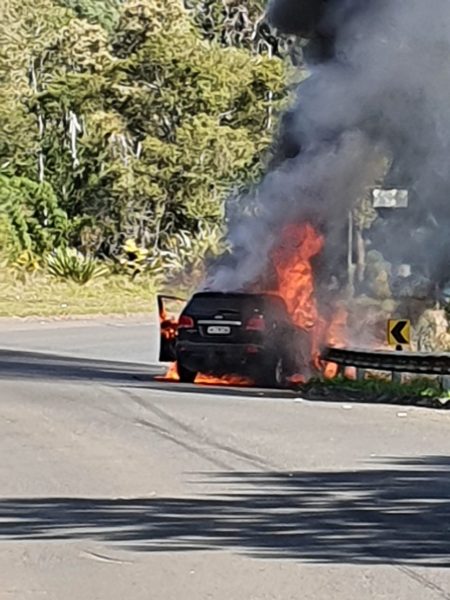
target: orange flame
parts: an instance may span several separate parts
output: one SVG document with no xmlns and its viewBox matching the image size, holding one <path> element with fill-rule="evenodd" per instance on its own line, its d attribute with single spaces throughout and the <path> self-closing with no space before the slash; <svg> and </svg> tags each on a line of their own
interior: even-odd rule
<svg viewBox="0 0 450 600">
<path fill-rule="evenodd" d="M 160 325 L 161 335 L 168 341 L 175 339 L 177 332 L 178 322 L 175 318 L 168 315 L 164 307 L 163 307 L 159 314 Z"/>
<path fill-rule="evenodd" d="M 231 375 L 227 375 L 220 377 L 199 373 L 195 379 L 195 384 L 234 386 L 247 386 L 254 385 L 254 382 L 250 378 Z M 168 370 L 164 376 L 155 378 L 158 380 L 163 381 L 179 381 L 176 362 L 175 362 L 170 365 Z"/>
<path fill-rule="evenodd" d="M 236 386 L 250 386 L 254 385 L 254 381 L 247 377 L 231 375 L 225 375 L 221 377 L 215 377 L 210 375 L 199 373 L 195 380 L 195 383 L 202 384 L 213 385 Z"/>
<path fill-rule="evenodd" d="M 174 363 L 171 363 L 167 371 L 164 376 L 160 377 L 155 378 L 159 380 L 170 381 L 179 381 L 178 373 L 177 372 L 177 366 L 176 362 L 172 362 Z"/>
<path fill-rule="evenodd" d="M 278 292 L 285 301 L 289 312 L 295 324 L 304 329 L 308 330 L 314 327 L 317 323 L 319 315 L 314 294 L 315 290 L 313 271 L 311 261 L 313 257 L 319 254 L 323 247 L 324 241 L 322 236 L 316 232 L 309 223 L 301 225 L 289 225 L 283 230 L 281 243 L 273 253 L 272 257 L 278 277 Z"/>
<path fill-rule="evenodd" d="M 326 329 L 326 333 L 324 339 L 324 343 L 329 346 L 339 347 L 344 345 L 347 322 L 347 311 L 342 306 L 337 308 L 331 320 Z M 321 360 L 321 364 L 325 378 L 331 379 L 337 376 L 340 368 L 334 363 L 326 363 Z"/>
<path fill-rule="evenodd" d="M 320 359 L 320 351 L 323 344 L 338 345 L 344 338 L 346 319 L 346 312 L 342 309 L 337 310 L 330 322 L 320 315 L 315 293 L 315 284 L 312 259 L 322 251 L 324 244 L 324 238 L 309 222 L 297 225 L 291 224 L 285 227 L 282 233 L 282 241 L 272 254 L 272 259 L 278 278 L 278 286 L 277 293 L 284 299 L 289 313 L 297 326 L 309 332 L 311 336 L 311 362 L 315 369 L 323 372 L 324 376 L 331 378 L 336 376 L 339 367 L 331 363 L 324 363 Z"/>
</svg>

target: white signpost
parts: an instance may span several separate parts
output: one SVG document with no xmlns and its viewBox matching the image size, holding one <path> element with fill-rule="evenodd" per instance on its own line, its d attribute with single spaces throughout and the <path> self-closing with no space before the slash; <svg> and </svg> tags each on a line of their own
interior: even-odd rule
<svg viewBox="0 0 450 600">
<path fill-rule="evenodd" d="M 409 193 L 407 189 L 391 188 L 386 189 L 380 188 L 373 188 L 371 192 L 372 196 L 372 206 L 376 209 L 403 209 L 408 207 L 409 199 Z M 353 237 L 354 227 L 353 223 L 352 212 L 349 212 L 348 235 L 348 281 L 351 294 L 353 294 L 355 267 L 353 260 Z"/>
<path fill-rule="evenodd" d="M 372 190 L 373 208 L 389 208 L 393 209 L 402 208 L 407 208 L 409 197 L 408 190 L 400 189 L 385 189 L 377 188 Z"/>
</svg>

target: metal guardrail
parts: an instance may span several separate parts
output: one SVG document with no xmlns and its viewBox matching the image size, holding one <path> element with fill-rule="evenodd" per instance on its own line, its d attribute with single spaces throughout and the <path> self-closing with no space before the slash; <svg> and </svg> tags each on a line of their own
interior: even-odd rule
<svg viewBox="0 0 450 600">
<path fill-rule="evenodd" d="M 328 347 L 322 353 L 322 359 L 328 362 L 332 362 L 344 367 L 355 367 L 358 369 L 369 369 L 385 371 L 389 371 L 395 373 L 408 373 L 447 376 L 450 375 L 450 353 L 442 353 L 438 354 L 390 351 L 371 351 L 359 349 L 345 349 Z"/>
</svg>

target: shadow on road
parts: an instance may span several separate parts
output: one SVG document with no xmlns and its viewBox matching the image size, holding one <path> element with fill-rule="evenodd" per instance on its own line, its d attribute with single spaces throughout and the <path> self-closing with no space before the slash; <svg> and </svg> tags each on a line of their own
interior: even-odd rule
<svg viewBox="0 0 450 600">
<path fill-rule="evenodd" d="M 47 353 L 0 349 L 0 380 L 24 381 L 28 380 L 65 382 L 76 381 L 93 382 L 119 386 L 187 393 L 220 395 L 225 396 L 255 397 L 268 396 L 272 398 L 289 398 L 296 397 L 295 392 L 288 390 L 263 390 L 259 388 L 222 386 L 222 385 L 187 384 L 158 380 L 157 377 L 162 376 L 168 367 L 160 364 L 139 364 L 123 362 L 73 357 Z"/>
<path fill-rule="evenodd" d="M 40 380 L 47 381 L 56 380 L 60 381 L 79 380 L 125 384 L 137 380 L 152 379 L 152 376 L 163 373 L 164 369 L 157 365 L 148 365 L 123 362 L 73 357 L 47 353 L 10 350 L 0 350 L 0 379 L 17 380 Z"/>
<path fill-rule="evenodd" d="M 286 558 L 311 562 L 359 564 L 404 564 L 446 568 L 450 566 L 450 459 L 446 457 L 426 457 L 420 460 L 392 461 L 383 468 L 347 472 L 249 473 L 227 473 L 199 475 L 199 482 L 217 486 L 217 492 L 197 497 L 113 499 L 83 498 L 50 498 L 6 499 L 0 501 L 0 540 L 74 540 L 85 539 L 112 542 L 141 551 L 191 551 L 208 549 L 241 552 L 257 557 Z"/>
</svg>

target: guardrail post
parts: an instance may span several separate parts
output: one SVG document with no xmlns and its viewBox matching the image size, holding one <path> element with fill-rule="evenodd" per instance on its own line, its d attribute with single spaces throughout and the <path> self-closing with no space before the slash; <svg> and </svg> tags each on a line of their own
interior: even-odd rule
<svg viewBox="0 0 450 600">
<path fill-rule="evenodd" d="M 446 375 L 440 377 L 440 384 L 443 391 L 450 391 L 450 376 Z"/>
<path fill-rule="evenodd" d="M 357 381 L 363 381 L 365 380 L 366 370 L 367 369 L 361 368 L 357 368 L 356 371 L 356 375 Z"/>
<path fill-rule="evenodd" d="M 391 374 L 391 379 L 393 383 L 400 384 L 402 383 L 402 373 L 395 371 L 394 370 Z"/>
<path fill-rule="evenodd" d="M 345 365 L 338 364 L 337 367 L 337 376 L 340 377 L 345 377 L 346 368 Z"/>
</svg>

